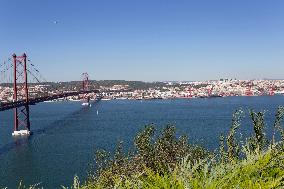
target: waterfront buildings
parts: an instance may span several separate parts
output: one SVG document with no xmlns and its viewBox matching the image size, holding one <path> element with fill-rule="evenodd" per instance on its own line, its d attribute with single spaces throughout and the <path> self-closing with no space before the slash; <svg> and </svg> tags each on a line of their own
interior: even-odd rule
<svg viewBox="0 0 284 189">
<path fill-rule="evenodd" d="M 239 96 L 249 96 L 272 95 L 284 95 L 284 80 L 250 80 L 222 79 L 220 80 L 184 82 L 165 82 L 156 86 L 152 84 L 151 87 L 145 88 L 139 88 L 124 84 L 115 84 L 115 82 L 111 85 L 104 86 L 104 85 L 91 84 L 91 87 L 99 89 L 104 99 L 156 99 L 181 98 L 216 97 Z M 64 92 L 69 92 L 73 90 L 77 90 L 77 86 L 68 85 L 66 82 L 64 86 L 60 84 L 55 88 L 50 85 L 45 85 L 41 84 L 29 86 L 30 97 L 43 96 L 47 94 L 56 94 Z M 13 90 L 12 86 L 0 86 L 0 102 L 13 101 Z M 65 100 L 80 100 L 82 96 L 74 96 L 73 97 L 69 97 Z M 96 94 L 90 94 L 90 98 L 96 99 Z M 19 89 L 19 93 L 24 92 Z"/>
</svg>

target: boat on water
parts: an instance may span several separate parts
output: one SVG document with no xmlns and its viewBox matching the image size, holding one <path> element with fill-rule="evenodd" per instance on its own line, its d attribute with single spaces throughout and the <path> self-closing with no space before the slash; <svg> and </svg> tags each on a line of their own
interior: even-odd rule
<svg viewBox="0 0 284 189">
<path fill-rule="evenodd" d="M 81 106 L 87 106 L 91 107 L 91 103 L 87 102 L 85 102 L 81 104 L 83 105 Z"/>
<path fill-rule="evenodd" d="M 115 99 L 119 100 L 127 100 L 127 98 L 125 97 L 120 97 Z"/>
<path fill-rule="evenodd" d="M 82 101 L 79 99 L 69 99 L 69 101 L 73 101 L 77 102 L 78 101 Z"/>
<path fill-rule="evenodd" d="M 101 100 L 105 101 L 112 100 L 110 98 L 101 98 Z"/>
</svg>

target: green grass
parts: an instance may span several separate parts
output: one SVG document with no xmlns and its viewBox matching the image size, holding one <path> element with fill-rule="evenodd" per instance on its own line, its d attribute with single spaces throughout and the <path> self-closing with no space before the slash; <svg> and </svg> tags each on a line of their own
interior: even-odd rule
<svg viewBox="0 0 284 189">
<path fill-rule="evenodd" d="M 204 188 L 208 189 L 215 188 L 278 188 L 284 188 L 284 168 L 283 170 L 284 162 L 284 152 L 273 152 L 270 150 L 259 154 L 248 155 L 245 159 L 237 161 L 233 163 L 218 163 L 212 167 L 209 162 L 190 165 L 184 160 L 177 168 L 174 173 L 180 176 L 178 177 L 183 180 L 184 186 L 187 186 L 187 188 Z"/>
<path fill-rule="evenodd" d="M 143 172 L 137 173 L 128 177 L 121 177 L 118 175 L 113 175 L 114 182 L 112 186 L 105 186 L 102 180 L 95 182 L 86 183 L 80 186 L 77 177 L 75 181 L 74 189 L 90 189 L 113 188 L 124 188 L 128 189 L 132 188 L 167 189 L 173 188 L 178 189 L 188 188 L 199 189 L 216 189 L 214 188 L 222 189 L 233 188 L 240 189 L 238 188 L 248 189 L 246 188 L 258 189 L 284 188 L 284 154 L 283 149 L 274 150 L 271 148 L 264 152 L 251 154 L 247 152 L 247 157 L 241 160 L 239 160 L 233 163 L 229 162 L 225 163 L 218 162 L 213 158 L 200 160 L 192 163 L 188 157 L 183 158 L 176 166 L 175 169 L 165 173 L 159 173 L 145 167 Z"/>
</svg>

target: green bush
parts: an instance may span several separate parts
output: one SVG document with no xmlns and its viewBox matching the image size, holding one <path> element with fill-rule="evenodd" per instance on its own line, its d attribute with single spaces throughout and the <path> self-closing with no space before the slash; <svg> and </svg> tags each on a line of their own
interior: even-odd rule
<svg viewBox="0 0 284 189">
<path fill-rule="evenodd" d="M 108 153 L 102 151 L 97 153 L 97 159 L 98 171 L 90 175 L 87 183 L 80 187 L 81 188 L 166 188 L 209 188 L 207 189 L 219 188 L 284 188 L 284 162 L 283 141 L 276 142 L 274 141 L 269 144 L 264 131 L 265 129 L 264 113 L 251 110 L 249 113 L 252 123 L 254 133 L 242 146 L 236 134 L 238 129 L 241 125 L 241 119 L 244 114 L 242 110 L 238 110 L 233 114 L 232 125 L 227 135 L 220 135 L 220 149 L 218 154 L 209 153 L 203 147 L 188 144 L 188 139 L 184 136 L 177 138 L 174 125 L 168 125 L 161 133 L 157 135 L 154 125 L 146 126 L 134 139 L 135 151 L 126 155 L 122 153 L 122 143 L 119 144 L 113 157 Z M 273 137 L 278 130 L 283 140 L 284 138 L 284 131 L 281 125 L 284 115 L 284 107 L 279 107 L 275 117 Z"/>
<path fill-rule="evenodd" d="M 173 170 L 178 162 L 187 156 L 193 162 L 198 159 L 202 159 L 208 156 L 210 154 L 205 149 L 199 146 L 189 144 L 187 137 L 184 136 L 176 137 L 176 130 L 173 125 L 169 125 L 158 135 L 154 125 L 148 125 L 135 137 L 134 141 L 135 151 L 132 153 L 124 154 L 122 143 L 119 143 L 113 157 L 110 157 L 110 153 L 103 151 L 98 151 L 96 154 L 96 158 L 97 170 L 89 174 L 87 181 L 87 185 L 95 183 L 104 188 L 113 188 L 119 179 L 121 183 L 126 183 L 127 179 L 132 179 L 133 176 L 137 177 L 137 175 L 142 177 L 146 175 L 150 170 L 154 173 L 160 175 L 165 175 Z"/>
</svg>

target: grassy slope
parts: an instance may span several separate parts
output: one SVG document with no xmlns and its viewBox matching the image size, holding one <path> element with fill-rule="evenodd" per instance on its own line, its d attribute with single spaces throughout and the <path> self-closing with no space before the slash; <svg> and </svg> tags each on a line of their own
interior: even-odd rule
<svg viewBox="0 0 284 189">
<path fill-rule="evenodd" d="M 121 178 L 117 175 L 116 175 L 114 188 L 165 188 L 163 189 L 172 188 L 180 189 L 185 188 L 203 189 L 240 188 L 262 189 L 279 188 L 284 188 L 284 154 L 281 149 L 277 151 L 267 150 L 266 152 L 255 154 L 248 154 L 246 159 L 237 161 L 233 163 L 214 163 L 214 160 L 205 160 L 193 163 L 184 158 L 181 162 L 177 164 L 176 168 L 168 173 L 162 174 L 156 173 L 150 169 L 145 168 L 144 173 L 137 174 L 127 178 Z M 76 181 L 77 185 L 73 188 L 89 189 L 98 188 L 106 188 L 100 182 L 87 184 L 77 188 L 78 184 Z"/>
</svg>

